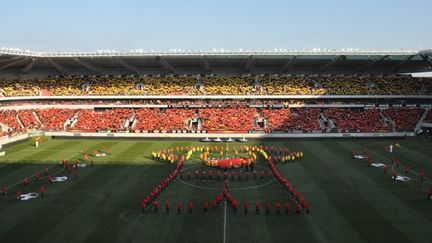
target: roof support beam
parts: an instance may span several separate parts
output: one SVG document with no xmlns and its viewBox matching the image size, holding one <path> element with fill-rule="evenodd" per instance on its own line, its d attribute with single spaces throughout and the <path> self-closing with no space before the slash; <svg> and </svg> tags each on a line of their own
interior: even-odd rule
<svg viewBox="0 0 432 243">
<path fill-rule="evenodd" d="M 27 57 L 24 57 L 26 58 L 19 59 L 8 63 L 0 67 L 0 70 L 2 70 L 14 65 L 22 63 L 27 61 L 31 58 Z"/>
<path fill-rule="evenodd" d="M 132 64 L 128 63 L 119 57 L 115 56 L 113 56 L 112 59 L 117 63 L 124 67 L 126 69 L 133 72 L 137 75 L 139 75 L 139 73 L 138 69 L 134 66 Z"/>
<path fill-rule="evenodd" d="M 407 57 L 399 63 L 396 67 L 392 69 L 392 72 L 395 73 L 399 70 L 400 70 L 401 67 L 409 62 L 415 55 L 411 55 Z"/>
<path fill-rule="evenodd" d="M 283 67 L 282 65 L 281 72 L 285 73 L 283 72 L 288 72 L 293 68 L 296 63 L 298 59 L 298 55 L 296 55 L 292 57 Z"/>
<path fill-rule="evenodd" d="M 344 55 L 341 55 L 337 56 L 333 59 L 324 65 L 319 68 L 318 73 L 324 72 L 329 68 L 341 60 L 345 59 L 347 57 Z"/>
<path fill-rule="evenodd" d="M 246 62 L 244 70 L 247 74 L 248 73 L 251 71 L 251 67 L 253 66 L 253 61 L 254 57 L 251 55 L 250 54 Z"/>
<path fill-rule="evenodd" d="M 210 73 L 211 71 L 211 67 L 209 62 L 207 56 L 204 56 L 201 58 L 202 64 L 206 72 Z"/>
<path fill-rule="evenodd" d="M 50 58 L 46 58 L 47 62 L 62 74 L 64 75 L 68 75 L 69 73 L 67 69 L 61 65 L 57 63 L 57 62 Z"/>
<path fill-rule="evenodd" d="M 361 72 L 368 69 L 374 65 L 383 61 L 389 58 L 389 55 L 385 55 L 383 56 L 378 58 L 370 62 L 366 65 L 356 70 L 355 72 Z"/>
<path fill-rule="evenodd" d="M 161 56 L 157 56 L 156 59 L 163 68 L 171 73 L 175 73 L 175 69 L 163 58 Z"/>
<path fill-rule="evenodd" d="M 31 70 L 38 60 L 37 58 L 32 58 L 30 63 L 25 66 L 20 70 L 20 74 L 26 74 L 31 71 Z"/>
<path fill-rule="evenodd" d="M 102 69 L 91 63 L 89 61 L 74 57 L 72 59 L 89 70 L 97 73 L 101 75 L 104 75 L 104 73 Z"/>
<path fill-rule="evenodd" d="M 26 57 L 22 56 L 17 56 L 15 57 L 9 57 L 2 60 L 0 60 L 0 64 L 11 62 L 15 61 L 16 60 L 24 59 Z"/>
</svg>

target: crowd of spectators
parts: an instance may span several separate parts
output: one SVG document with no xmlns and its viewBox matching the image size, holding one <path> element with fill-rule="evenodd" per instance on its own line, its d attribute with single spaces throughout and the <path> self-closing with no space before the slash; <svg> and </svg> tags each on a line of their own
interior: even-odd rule
<svg viewBox="0 0 432 243">
<path fill-rule="evenodd" d="M 285 131 L 283 132 L 293 131 L 312 132 L 321 130 L 320 124 L 319 122 L 320 110 L 315 108 L 308 108 L 294 109 L 285 108 L 281 109 L 262 109 L 262 113 L 263 117 L 267 120 L 267 126 L 266 130 L 269 132 L 276 131 Z"/>
<path fill-rule="evenodd" d="M 7 96 L 27 96 L 50 95 L 66 96 L 75 95 L 248 95 L 327 95 L 331 94 L 338 95 L 407 95 L 432 94 L 432 79 L 404 77 L 374 76 L 314 77 L 310 76 L 300 77 L 280 77 L 266 76 L 254 78 L 250 77 L 218 76 L 197 78 L 192 76 L 171 76 L 167 77 L 151 76 L 144 77 L 98 77 L 80 78 L 76 77 L 48 78 L 33 80 L 0 80 L 0 95 Z"/>
<path fill-rule="evenodd" d="M 413 109 L 404 109 L 390 108 L 383 110 L 383 112 L 384 116 L 389 117 L 394 123 L 394 124 L 396 131 L 413 131 L 419 120 L 423 114 L 425 110 L 417 108 Z"/>
<path fill-rule="evenodd" d="M 60 130 L 65 129 L 65 125 L 68 120 L 69 120 L 76 114 L 77 110 L 71 109 L 60 109 L 50 108 L 48 109 L 38 109 L 37 108 L 36 113 L 44 127 L 45 130 Z"/>
<path fill-rule="evenodd" d="M 38 119 L 35 115 L 35 111 L 33 110 L 20 110 L 17 112 L 17 116 L 19 120 L 26 129 L 30 129 L 29 130 L 42 128 L 42 125 Z"/>
<path fill-rule="evenodd" d="M 2 133 L 2 135 L 11 135 L 16 132 L 18 133 L 23 131 L 25 130 L 18 121 L 17 116 L 17 114 L 15 110 L 0 110 L 0 130 Z"/>
<path fill-rule="evenodd" d="M 219 109 L 215 108 L 205 108 L 199 109 L 198 116 L 202 121 L 204 130 L 213 131 L 228 131 L 226 130 L 235 131 L 250 131 L 253 127 L 253 120 L 256 116 L 257 112 L 256 109 L 252 108 L 242 107 L 244 108 L 223 108 Z"/>
<path fill-rule="evenodd" d="M 340 132 L 384 132 L 389 131 L 389 127 L 385 123 L 384 118 L 378 109 L 368 109 L 332 108 L 328 108 L 323 111 L 323 115 L 327 118 L 332 120 L 336 129 Z"/>
<path fill-rule="evenodd" d="M 331 131 L 344 132 L 368 132 L 413 131 L 425 110 L 418 108 L 388 108 L 384 109 L 370 108 L 260 108 L 240 106 L 236 107 L 211 108 L 209 107 L 199 108 L 120 108 L 96 110 L 90 109 L 71 109 L 59 108 L 24 110 L 0 110 L 0 117 L 1 133 L 20 132 L 27 130 L 41 129 L 49 131 L 54 130 L 77 130 L 93 132 L 102 131 L 118 132 L 123 131 L 140 133 L 145 132 L 178 132 L 182 131 L 209 132 L 254 132 L 258 131 L 273 132 L 327 132 Z M 429 114 L 424 121 L 430 121 L 432 115 Z"/>
<path fill-rule="evenodd" d="M 116 108 L 118 109 L 113 109 L 101 111 L 85 110 L 79 111 L 78 118 L 77 122 L 73 126 L 74 129 L 92 131 L 108 131 L 115 132 L 123 130 L 127 119 L 131 118 L 133 114 L 133 109 L 126 109 Z"/>
<path fill-rule="evenodd" d="M 196 117 L 195 109 L 155 109 L 143 108 L 135 111 L 135 115 L 136 123 L 133 127 L 135 132 L 165 131 L 173 131 L 182 130 L 186 129 L 188 125 L 187 122 Z"/>
</svg>

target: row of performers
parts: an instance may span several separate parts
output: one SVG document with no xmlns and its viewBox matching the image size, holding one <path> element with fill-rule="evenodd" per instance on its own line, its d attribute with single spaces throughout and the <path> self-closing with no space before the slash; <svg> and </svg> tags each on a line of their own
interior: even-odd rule
<svg viewBox="0 0 432 243">
<path fill-rule="evenodd" d="M 260 145 L 262 146 L 242 146 L 238 148 L 231 148 L 232 152 L 236 155 L 240 153 L 249 152 L 260 152 L 267 159 L 268 155 L 272 155 L 275 160 L 276 158 L 281 161 L 288 161 L 303 158 L 303 151 L 291 151 L 286 148 L 276 148 L 272 146 L 270 147 Z M 183 146 L 157 151 L 153 151 L 152 154 L 153 158 L 156 158 L 166 160 L 169 155 L 174 155 L 180 152 L 188 152 L 186 159 L 190 158 L 194 152 L 204 152 L 208 154 L 217 152 L 219 154 L 223 156 L 225 154 L 230 150 L 227 146 L 194 146 Z M 165 155 L 165 159 L 163 158 Z"/>
<path fill-rule="evenodd" d="M 297 203 L 301 205 L 302 208 L 306 210 L 308 213 L 310 209 L 310 205 L 304 198 L 285 177 L 282 176 L 282 175 L 277 169 L 271 157 L 269 157 L 267 161 L 271 171 L 276 179 L 277 179 L 282 186 L 287 190 L 290 195 Z"/>
<path fill-rule="evenodd" d="M 145 210 L 150 203 L 155 199 L 157 198 L 161 191 L 163 191 L 177 176 L 179 172 L 180 172 L 184 162 L 184 157 L 182 157 L 176 167 L 174 171 L 170 173 L 170 175 L 163 181 L 158 185 L 153 188 L 147 195 L 147 196 L 142 199 L 141 206 L 142 210 Z"/>
</svg>

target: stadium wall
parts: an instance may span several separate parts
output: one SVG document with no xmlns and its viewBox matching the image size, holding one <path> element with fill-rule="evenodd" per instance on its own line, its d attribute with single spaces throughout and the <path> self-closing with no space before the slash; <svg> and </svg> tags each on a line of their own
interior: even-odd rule
<svg viewBox="0 0 432 243">
<path fill-rule="evenodd" d="M 19 135 L 12 137 L 7 137 L 7 136 L 0 138 L 0 145 L 4 145 L 16 142 L 37 136 L 86 138 L 140 138 L 144 139 L 151 138 L 158 138 L 163 139 L 170 138 L 172 139 L 177 138 L 188 139 L 217 138 L 226 139 L 230 138 L 237 139 L 243 138 L 250 139 L 281 139 L 304 138 L 374 138 L 397 137 L 415 136 L 415 133 L 411 132 L 401 132 L 379 133 L 274 133 L 270 134 L 266 133 L 213 133 L 209 134 L 205 133 L 111 133 L 89 132 L 86 133 L 82 132 L 53 132 L 33 131 L 28 133 Z"/>
</svg>

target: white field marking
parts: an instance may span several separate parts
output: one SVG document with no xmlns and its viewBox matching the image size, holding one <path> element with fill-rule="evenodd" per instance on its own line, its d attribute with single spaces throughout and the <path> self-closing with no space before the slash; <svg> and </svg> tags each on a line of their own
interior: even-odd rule
<svg viewBox="0 0 432 243">
<path fill-rule="evenodd" d="M 6 189 L 9 190 L 14 187 L 22 183 L 21 181 L 20 181 L 16 183 L 11 186 L 10 186 Z M 79 153 L 77 153 L 75 154 L 70 156 L 65 159 L 66 160 L 67 160 L 77 155 L 79 155 Z M 59 164 L 56 163 L 52 165 L 46 168 L 50 169 Z M 55 173 L 51 175 L 55 175 L 62 171 L 63 170 L 60 170 Z M 34 174 L 30 176 L 27 178 L 30 179 L 34 177 Z M 37 173 L 42 173 L 46 170 L 45 169 L 40 171 Z"/>
<path fill-rule="evenodd" d="M 227 215 L 226 210 L 227 212 L 227 203 L 225 199 L 224 208 L 224 218 L 223 233 L 223 243 L 226 243 L 226 229 Z"/>
</svg>

